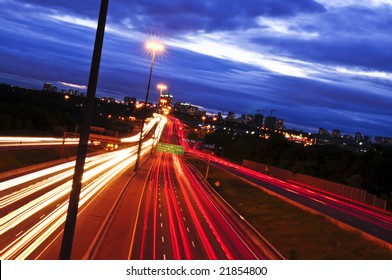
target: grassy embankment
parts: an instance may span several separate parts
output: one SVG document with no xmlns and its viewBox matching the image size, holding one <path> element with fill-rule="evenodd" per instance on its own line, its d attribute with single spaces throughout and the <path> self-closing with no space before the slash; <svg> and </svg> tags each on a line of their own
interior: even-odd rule
<svg viewBox="0 0 392 280">
<path fill-rule="evenodd" d="M 344 230 L 327 220 L 324 216 L 311 214 L 292 205 L 255 187 L 220 169 L 210 166 L 208 182 L 213 186 L 217 180 L 221 185 L 215 188 L 220 195 L 228 202 L 243 216 L 288 259 L 301 259 L 324 260 L 335 259 L 339 260 L 350 259 L 363 259 L 367 260 L 376 259 L 392 259 L 392 251 L 373 242 L 363 238 L 357 233 Z M 206 166 L 204 162 L 192 159 L 187 159 L 204 175 Z"/>
</svg>

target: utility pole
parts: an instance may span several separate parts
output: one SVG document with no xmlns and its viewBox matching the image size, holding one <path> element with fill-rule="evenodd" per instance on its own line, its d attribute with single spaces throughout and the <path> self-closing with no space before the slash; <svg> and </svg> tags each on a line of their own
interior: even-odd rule
<svg viewBox="0 0 392 280">
<path fill-rule="evenodd" d="M 77 154 L 74 174 L 72 188 L 70 196 L 66 220 L 65 223 L 60 255 L 60 260 L 67 260 L 71 259 L 71 255 L 75 229 L 78 210 L 79 199 L 81 190 L 84 167 L 88 144 L 90 128 L 92 120 L 96 90 L 101 56 L 108 5 L 108 0 L 101 0 L 101 4 L 100 9 L 97 29 L 89 79 L 86 100 L 86 105 L 83 117 Z"/>
</svg>

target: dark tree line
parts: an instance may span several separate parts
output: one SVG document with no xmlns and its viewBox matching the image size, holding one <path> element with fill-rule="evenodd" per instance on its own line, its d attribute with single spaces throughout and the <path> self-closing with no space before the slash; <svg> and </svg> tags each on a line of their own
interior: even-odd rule
<svg viewBox="0 0 392 280">
<path fill-rule="evenodd" d="M 205 142 L 209 144 L 215 144 L 215 149 L 217 154 L 240 163 L 245 159 L 267 164 L 291 171 L 325 179 L 332 181 L 365 189 L 370 192 L 377 195 L 392 194 L 392 150 L 382 147 L 378 147 L 371 151 L 364 153 L 359 153 L 333 146 L 319 146 L 315 145 L 306 147 L 286 140 L 282 134 L 271 134 L 268 140 L 255 136 L 234 136 L 226 131 L 222 130 L 217 130 L 214 134 L 206 135 Z"/>
<path fill-rule="evenodd" d="M 7 132 L 18 131 L 22 130 L 27 131 L 38 131 L 52 133 L 69 127 L 75 127 L 79 115 L 81 110 L 77 110 L 75 104 L 64 102 L 64 97 L 60 94 L 45 92 L 41 91 L 24 89 L 2 84 L 0 87 L 0 131 Z M 73 100 L 79 104 L 82 100 Z"/>
<path fill-rule="evenodd" d="M 0 84 L 0 134 L 17 134 L 21 131 L 30 135 L 39 134 L 53 135 L 60 136 L 65 131 L 71 132 L 75 131 L 76 126 L 81 124 L 86 97 L 81 96 L 69 95 L 65 95 L 61 93 L 27 89 L 15 87 L 5 84 Z M 95 104 L 93 123 L 92 125 L 106 128 L 107 130 L 116 131 L 126 134 L 132 132 L 134 125 L 134 121 L 128 117 L 136 115 L 134 106 L 127 106 L 123 104 L 114 103 L 110 103 L 96 99 Z"/>
</svg>

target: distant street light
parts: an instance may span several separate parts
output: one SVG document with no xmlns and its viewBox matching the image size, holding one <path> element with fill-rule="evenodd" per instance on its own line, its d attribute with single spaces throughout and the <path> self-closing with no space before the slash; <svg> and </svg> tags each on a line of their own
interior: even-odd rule
<svg viewBox="0 0 392 280">
<path fill-rule="evenodd" d="M 204 122 L 206 118 L 205 116 L 202 116 L 202 129 L 204 129 Z"/>
<path fill-rule="evenodd" d="M 157 88 L 160 89 L 160 97 L 162 94 L 163 90 L 166 90 L 167 88 L 167 86 L 163 84 L 159 84 L 158 83 Z"/>
<path fill-rule="evenodd" d="M 142 142 L 142 137 L 146 115 L 146 109 L 148 100 L 149 92 L 151 81 L 153 67 L 156 53 L 162 52 L 164 50 L 164 46 L 161 43 L 157 42 L 148 42 L 146 45 L 146 49 L 152 53 L 152 54 L 149 77 L 146 95 L 145 102 L 143 107 L 142 120 L 141 128 L 137 154 L 137 159 L 136 159 L 134 171 L 138 170 L 140 158 Z"/>
</svg>

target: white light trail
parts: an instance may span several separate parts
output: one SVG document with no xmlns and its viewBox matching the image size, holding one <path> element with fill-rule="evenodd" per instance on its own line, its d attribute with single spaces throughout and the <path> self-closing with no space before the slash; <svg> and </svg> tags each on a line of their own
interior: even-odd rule
<svg viewBox="0 0 392 280">
<path fill-rule="evenodd" d="M 52 235 L 65 221 L 68 203 L 68 197 L 71 189 L 74 161 L 49 168 L 0 183 L 0 209 L 22 200 L 36 192 L 44 190 L 61 182 L 62 184 L 9 213 L 0 218 L 0 235 L 10 235 L 17 230 L 11 241 L 6 244 L 1 244 L 0 253 L 0 259 L 26 259 L 46 239 Z M 137 147 L 135 146 L 130 148 L 99 155 L 86 159 L 85 170 L 83 177 L 83 186 L 80 197 L 79 206 L 79 213 L 95 198 L 97 194 L 104 190 L 109 184 L 113 180 L 128 168 L 135 162 Z M 154 139 L 147 139 L 142 146 L 142 155 L 148 153 L 153 144 L 158 141 L 166 122 L 166 118 L 159 116 L 149 122 L 143 134 L 145 135 L 156 126 Z M 32 225 L 26 228 L 26 221 L 37 221 Z M 138 141 L 138 137 L 134 138 L 130 137 L 127 141 L 131 142 Z M 49 211 L 44 216 L 42 215 L 44 211 Z M 46 178 L 37 182 L 41 178 Z"/>
</svg>

